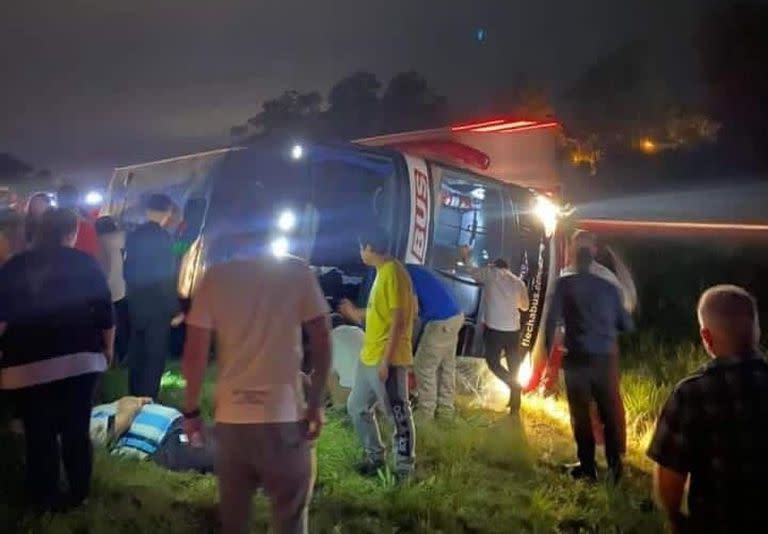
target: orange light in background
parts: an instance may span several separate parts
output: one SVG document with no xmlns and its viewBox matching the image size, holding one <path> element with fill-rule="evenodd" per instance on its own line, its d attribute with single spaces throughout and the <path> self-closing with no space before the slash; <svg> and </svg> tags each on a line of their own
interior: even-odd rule
<svg viewBox="0 0 768 534">
<path fill-rule="evenodd" d="M 640 146 L 641 150 L 647 154 L 655 153 L 657 150 L 657 145 L 652 139 L 646 138 L 641 141 Z"/>
</svg>

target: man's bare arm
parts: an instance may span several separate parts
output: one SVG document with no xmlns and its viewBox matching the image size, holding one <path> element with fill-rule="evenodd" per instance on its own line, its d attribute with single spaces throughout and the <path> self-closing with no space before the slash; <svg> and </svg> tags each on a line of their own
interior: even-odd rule
<svg viewBox="0 0 768 534">
<path fill-rule="evenodd" d="M 308 357 L 312 372 L 307 401 L 310 408 L 322 408 L 325 389 L 331 364 L 330 326 L 328 317 L 321 316 L 307 322 L 303 325 L 308 337 Z"/>
<path fill-rule="evenodd" d="M 522 311 L 528 311 L 530 306 L 530 301 L 529 296 L 528 289 L 525 283 L 521 279 L 519 284 L 520 288 L 520 292 L 518 302 L 518 308 Z"/>
<path fill-rule="evenodd" d="M 684 521 L 684 517 L 681 511 L 681 507 L 687 476 L 657 464 L 654 469 L 654 492 L 656 500 L 659 506 L 665 513 L 670 523 L 673 533 L 681 532 Z"/>
<path fill-rule="evenodd" d="M 185 412 L 190 412 L 198 408 L 203 381 L 208 362 L 212 335 L 209 329 L 188 325 L 182 361 L 182 373 L 186 381 L 184 408 Z"/>
<path fill-rule="evenodd" d="M 117 328 L 113 327 L 102 331 L 102 335 L 103 351 L 109 365 L 111 365 L 114 357 L 114 346 L 116 329 Z"/>
</svg>

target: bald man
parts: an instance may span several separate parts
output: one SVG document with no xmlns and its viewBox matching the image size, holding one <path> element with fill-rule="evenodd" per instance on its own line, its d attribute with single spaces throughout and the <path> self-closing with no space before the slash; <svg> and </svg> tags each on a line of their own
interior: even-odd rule
<svg viewBox="0 0 768 534">
<path fill-rule="evenodd" d="M 674 532 L 743 532 L 764 531 L 766 526 L 764 489 L 768 475 L 768 367 L 758 348 L 760 332 L 756 301 L 746 290 L 735 286 L 721 285 L 709 289 L 701 296 L 698 307 L 701 340 L 712 361 L 678 384 L 662 410 L 648 453 L 655 463 L 654 484 L 657 500 L 668 518 Z M 689 515 L 684 517 L 681 508 L 685 484 L 690 479 L 688 502 Z"/>
</svg>

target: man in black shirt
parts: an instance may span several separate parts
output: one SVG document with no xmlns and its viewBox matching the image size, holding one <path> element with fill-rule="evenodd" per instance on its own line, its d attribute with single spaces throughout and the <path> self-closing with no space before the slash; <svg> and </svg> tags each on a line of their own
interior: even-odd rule
<svg viewBox="0 0 768 534">
<path fill-rule="evenodd" d="M 167 355 L 170 349 L 170 324 L 178 310 L 178 301 L 176 289 L 177 270 L 172 237 L 163 227 L 168 221 L 172 213 L 172 201 L 167 195 L 153 194 L 147 201 L 147 221 L 128 235 L 125 248 L 126 256 L 124 270 L 131 325 L 131 347 L 129 359 L 129 393 L 134 396 L 157 398 Z"/>
<path fill-rule="evenodd" d="M 750 294 L 737 286 L 717 286 L 705 291 L 699 302 L 698 311 L 702 342 L 713 360 L 678 384 L 662 410 L 648 454 L 655 463 L 654 484 L 658 502 L 670 521 L 674 532 L 750 532 L 765 531 L 767 523 L 764 508 L 765 498 L 760 490 L 768 479 L 768 366 L 758 351 L 760 333 L 756 302 Z M 686 481 L 690 476 L 689 517 L 682 515 L 681 506 Z"/>
</svg>

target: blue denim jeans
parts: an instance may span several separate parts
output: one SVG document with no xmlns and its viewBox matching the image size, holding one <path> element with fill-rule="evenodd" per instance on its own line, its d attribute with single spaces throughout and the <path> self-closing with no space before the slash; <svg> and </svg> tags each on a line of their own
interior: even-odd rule
<svg viewBox="0 0 768 534">
<path fill-rule="evenodd" d="M 357 369 L 354 384 L 347 403 L 348 411 L 357 434 L 362 443 L 366 457 L 370 461 L 384 461 L 386 453 L 376 416 L 377 405 L 394 423 L 393 449 L 395 458 L 395 471 L 399 473 L 411 473 L 414 467 L 415 431 L 408 393 L 408 377 L 407 368 L 394 366 L 390 367 L 387 382 L 382 382 L 378 375 L 378 367 L 360 364 Z"/>
</svg>

